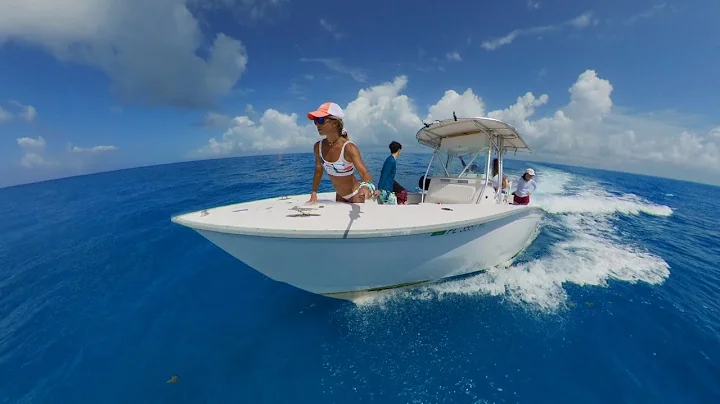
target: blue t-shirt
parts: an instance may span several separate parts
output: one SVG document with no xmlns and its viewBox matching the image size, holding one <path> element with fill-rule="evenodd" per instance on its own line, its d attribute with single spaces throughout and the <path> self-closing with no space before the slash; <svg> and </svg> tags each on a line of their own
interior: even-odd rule
<svg viewBox="0 0 720 404">
<path fill-rule="evenodd" d="M 378 180 L 377 190 L 384 190 L 392 192 L 393 188 L 396 171 L 396 160 L 394 156 L 390 154 L 386 159 L 383 165 L 379 181 Z"/>
</svg>

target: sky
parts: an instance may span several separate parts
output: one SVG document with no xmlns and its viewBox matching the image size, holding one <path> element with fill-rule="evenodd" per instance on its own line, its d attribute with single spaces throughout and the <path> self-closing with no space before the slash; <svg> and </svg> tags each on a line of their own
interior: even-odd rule
<svg viewBox="0 0 720 404">
<path fill-rule="evenodd" d="M 305 114 L 327 101 L 337 102 L 346 112 L 345 127 L 361 151 L 386 151 L 390 140 L 402 142 L 405 151 L 427 151 L 414 138 L 423 122 L 453 117 L 490 116 L 514 124 L 534 152 L 526 159 L 720 184 L 720 29 L 718 0 L 666 1 L 574 0 L 439 1 L 211 0 L 0 0 L 0 186 L 130 167 L 200 159 L 260 154 L 310 152 L 319 135 Z"/>
</svg>

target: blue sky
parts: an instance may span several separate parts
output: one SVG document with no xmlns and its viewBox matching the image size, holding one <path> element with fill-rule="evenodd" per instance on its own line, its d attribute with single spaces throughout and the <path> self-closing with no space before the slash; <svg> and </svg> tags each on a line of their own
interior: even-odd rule
<svg viewBox="0 0 720 404">
<path fill-rule="evenodd" d="M 422 120 L 448 118 L 454 109 L 460 115 L 489 115 L 514 123 L 535 151 L 533 159 L 719 183 L 720 167 L 720 26 L 716 21 L 720 8 L 718 1 L 579 1 L 519 0 L 499 2 L 376 1 L 218 0 L 4 0 L 0 5 L 0 186 L 117 168 L 184 160 L 253 154 L 310 151 L 318 136 L 304 114 L 326 101 L 334 101 L 346 109 L 348 131 L 362 150 L 385 150 L 390 140 L 399 139 L 411 150 L 416 144 L 413 137 Z"/>
</svg>

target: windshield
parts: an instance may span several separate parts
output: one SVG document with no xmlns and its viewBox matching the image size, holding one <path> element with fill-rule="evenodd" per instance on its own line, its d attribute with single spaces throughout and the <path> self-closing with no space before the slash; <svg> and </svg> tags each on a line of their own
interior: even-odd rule
<svg viewBox="0 0 720 404">
<path fill-rule="evenodd" d="M 456 177 L 468 166 L 467 170 L 463 173 L 462 177 L 482 177 L 485 171 L 487 158 L 487 152 L 483 151 L 476 158 L 474 153 L 468 153 L 453 155 L 449 155 L 446 153 L 439 153 L 433 160 L 430 172 L 432 176 L 445 176 Z"/>
</svg>

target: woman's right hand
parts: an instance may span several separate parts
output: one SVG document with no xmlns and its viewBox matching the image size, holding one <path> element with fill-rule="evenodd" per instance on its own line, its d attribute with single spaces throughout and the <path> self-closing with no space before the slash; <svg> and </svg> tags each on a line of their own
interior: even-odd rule
<svg viewBox="0 0 720 404">
<path fill-rule="evenodd" d="M 316 192 L 312 192 L 310 198 L 310 199 L 307 203 L 306 201 L 306 205 L 316 204 L 317 202 L 317 194 Z"/>
</svg>

